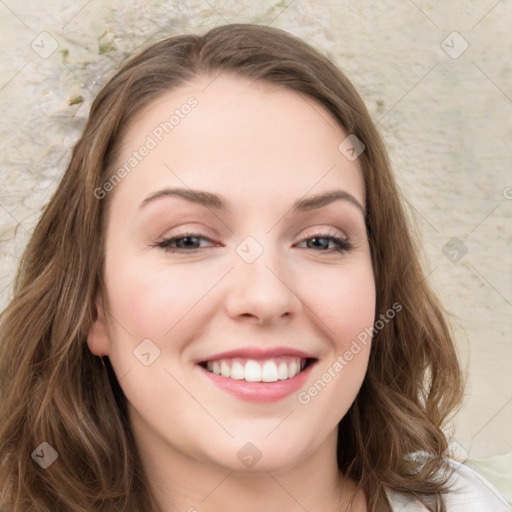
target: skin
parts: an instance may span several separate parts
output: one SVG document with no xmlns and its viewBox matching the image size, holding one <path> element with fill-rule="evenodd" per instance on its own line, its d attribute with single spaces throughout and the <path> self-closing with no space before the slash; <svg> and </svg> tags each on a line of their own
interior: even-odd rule
<svg viewBox="0 0 512 512">
<path fill-rule="evenodd" d="M 375 287 L 363 212 L 349 200 L 337 200 L 322 208 L 296 213 L 290 207 L 298 199 L 339 188 L 349 193 L 364 207 L 365 193 L 358 162 L 348 160 L 337 148 L 347 135 L 323 107 L 287 89 L 226 75 L 214 79 L 202 77 L 155 100 L 133 120 L 124 138 L 119 166 L 170 113 L 193 96 L 199 104 L 111 191 L 106 239 L 105 288 L 96 298 L 98 314 L 88 336 L 88 346 L 95 355 L 108 355 L 128 401 L 130 421 L 149 483 L 162 511 L 302 511 L 367 510 L 364 495 L 359 491 L 352 502 L 354 483 L 340 476 L 336 462 L 337 425 L 355 399 L 367 369 L 370 344 L 365 347 L 306 406 L 298 402 L 296 393 L 271 404 L 248 402 L 217 388 L 195 363 L 199 358 L 241 347 L 292 347 L 312 353 L 318 360 L 301 390 L 306 390 L 345 352 L 359 333 L 374 323 Z M 204 190 L 224 196 L 230 209 L 220 212 L 173 196 L 161 197 L 138 208 L 147 196 L 168 186 Z M 199 250 L 172 254 L 155 245 L 160 241 L 185 231 L 200 232 L 213 241 L 201 239 Z M 249 265 L 234 249 L 248 236 L 254 237 L 264 252 Z M 143 339 L 150 339 L 161 354 L 147 367 L 133 353 Z M 349 252 L 334 252 L 335 244 L 323 238 L 320 247 L 311 244 L 311 238 L 332 235 L 349 238 L 354 247 Z M 250 441 L 263 456 L 252 468 L 243 464 L 236 454 Z"/>
</svg>

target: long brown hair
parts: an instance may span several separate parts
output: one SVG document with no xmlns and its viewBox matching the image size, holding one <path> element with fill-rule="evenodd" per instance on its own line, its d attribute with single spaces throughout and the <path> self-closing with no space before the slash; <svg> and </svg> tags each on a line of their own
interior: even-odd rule
<svg viewBox="0 0 512 512">
<path fill-rule="evenodd" d="M 93 355 L 84 341 L 95 314 L 94 296 L 102 284 L 107 197 L 100 201 L 95 193 L 111 177 L 123 131 L 137 112 L 160 95 L 173 90 L 199 74 L 212 77 L 222 72 L 283 86 L 323 105 L 338 121 L 341 127 L 364 143 L 365 149 L 359 158 L 366 189 L 367 226 L 377 293 L 376 317 L 400 303 L 402 310 L 374 334 L 367 374 L 355 402 L 339 424 L 338 463 L 341 471 L 356 481 L 365 492 L 370 512 L 388 510 L 385 487 L 424 500 L 432 511 L 444 510 L 440 497 L 446 482 L 439 476 L 448 442 L 440 427 L 462 398 L 462 378 L 452 339 L 440 305 L 432 293 L 421 267 L 384 146 L 363 102 L 347 78 L 328 59 L 298 39 L 281 30 L 249 24 L 219 26 L 202 35 L 184 35 L 161 40 L 130 60 L 105 86 L 94 100 L 86 127 L 74 150 L 68 167 L 52 199 L 46 207 L 21 260 L 14 289 L 14 297 L 1 318 L 0 361 L 0 388 L 2 407 L 0 418 L 0 506 L 5 511 L 156 511 L 127 420 L 124 396 L 107 358 Z M 30 456 L 45 441 L 59 454 L 52 466 L 42 469 Z M 411 452 L 424 452 L 423 462 L 407 457 Z"/>
</svg>

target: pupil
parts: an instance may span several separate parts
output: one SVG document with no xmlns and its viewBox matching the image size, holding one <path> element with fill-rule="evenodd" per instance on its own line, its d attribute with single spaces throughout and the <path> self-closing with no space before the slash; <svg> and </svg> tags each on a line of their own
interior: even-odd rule
<svg viewBox="0 0 512 512">
<path fill-rule="evenodd" d="M 315 247 L 321 247 L 326 248 L 326 245 L 328 245 L 328 242 L 326 243 L 324 238 L 315 237 L 311 239 L 311 244 Z M 325 242 L 323 243 L 318 243 L 319 239 L 320 241 L 322 240 Z"/>
<path fill-rule="evenodd" d="M 182 245 L 187 246 L 185 247 L 190 247 L 191 245 L 195 245 L 195 241 L 197 241 L 197 237 L 187 236 L 182 239 Z"/>
</svg>

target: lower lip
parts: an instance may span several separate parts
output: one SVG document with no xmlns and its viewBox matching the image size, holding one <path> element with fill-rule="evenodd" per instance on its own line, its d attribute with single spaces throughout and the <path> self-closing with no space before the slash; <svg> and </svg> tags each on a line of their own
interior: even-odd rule
<svg viewBox="0 0 512 512">
<path fill-rule="evenodd" d="M 273 382 L 248 382 L 244 380 L 237 380 L 215 374 L 201 367 L 199 367 L 206 376 L 216 385 L 220 388 L 244 400 L 252 402 L 275 402 L 285 398 L 297 391 L 304 385 L 314 364 L 310 363 L 307 368 L 291 379 L 280 380 Z"/>
</svg>

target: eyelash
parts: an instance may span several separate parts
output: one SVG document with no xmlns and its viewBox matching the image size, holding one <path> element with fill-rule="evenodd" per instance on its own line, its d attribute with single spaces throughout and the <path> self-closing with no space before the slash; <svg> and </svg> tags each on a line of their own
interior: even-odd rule
<svg viewBox="0 0 512 512">
<path fill-rule="evenodd" d="M 202 239 L 213 242 L 210 238 L 200 233 L 187 232 L 176 235 L 170 238 L 163 240 L 153 245 L 162 249 L 166 252 L 175 253 L 192 253 L 202 248 L 200 247 L 188 249 L 173 247 L 170 245 L 186 238 L 195 238 Z M 325 234 L 317 234 L 302 240 L 302 242 L 314 239 L 325 239 L 335 243 L 337 247 L 324 251 L 317 251 L 325 254 L 340 253 L 344 253 L 353 249 L 353 245 L 348 238 L 340 238 L 336 232 L 331 231 Z M 206 249 L 210 249 L 213 247 L 206 247 Z"/>
</svg>

